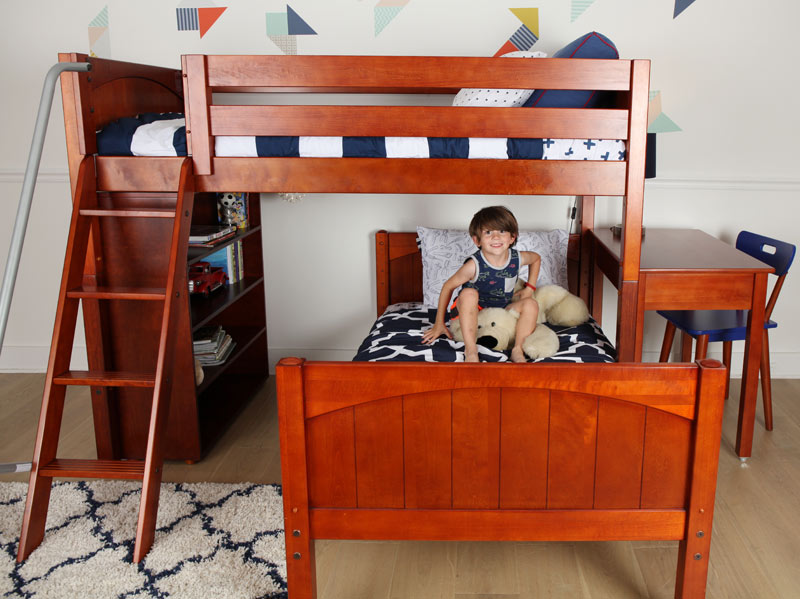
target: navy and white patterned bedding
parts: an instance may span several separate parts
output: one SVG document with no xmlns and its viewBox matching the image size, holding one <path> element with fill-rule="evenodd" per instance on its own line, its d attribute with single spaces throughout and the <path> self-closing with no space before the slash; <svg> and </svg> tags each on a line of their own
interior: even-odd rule
<svg viewBox="0 0 800 599">
<path fill-rule="evenodd" d="M 215 140 L 215 155 L 221 157 L 350 157 L 383 158 L 447 158 L 620 161 L 625 159 L 625 143 L 620 140 L 496 138 L 439 138 L 411 137 L 217 136 Z M 97 133 L 98 154 L 114 156 L 183 156 L 187 153 L 184 115 L 177 113 L 165 113 L 123 118 L 109 124 Z"/>
<path fill-rule="evenodd" d="M 404 303 L 390 306 L 374 324 L 370 332 L 357 351 L 354 361 L 386 361 L 464 362 L 463 344 L 440 336 L 431 346 L 422 344 L 423 331 L 432 326 L 437 310 L 427 308 L 421 303 Z M 541 324 L 537 326 L 548 326 L 556 332 L 560 343 L 559 350 L 554 356 L 537 361 L 578 363 L 601 362 L 615 362 L 616 350 L 593 319 L 582 325 L 569 327 Z M 479 346 L 480 360 L 487 362 L 501 362 L 510 361 L 510 352 L 500 352 Z"/>
</svg>

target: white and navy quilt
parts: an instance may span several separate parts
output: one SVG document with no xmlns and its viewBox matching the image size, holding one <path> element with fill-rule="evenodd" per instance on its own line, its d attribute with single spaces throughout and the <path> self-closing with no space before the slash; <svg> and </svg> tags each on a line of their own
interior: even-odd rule
<svg viewBox="0 0 800 599">
<path fill-rule="evenodd" d="M 404 303 L 390 306 L 374 324 L 369 334 L 358 349 L 354 361 L 415 361 L 438 362 L 464 362 L 463 343 L 448 339 L 443 336 L 430 345 L 423 345 L 422 333 L 433 325 L 437 309 L 430 309 L 419 303 Z M 541 324 L 537 326 L 548 326 L 556 332 L 560 345 L 558 352 L 551 357 L 538 360 L 544 362 L 559 362 L 580 363 L 615 362 L 616 350 L 593 319 L 584 324 L 572 327 Z M 480 360 L 486 362 L 510 362 L 510 352 L 501 352 L 479 346 Z"/>
<path fill-rule="evenodd" d="M 497 138 L 371 137 L 296 136 L 216 136 L 215 141 L 215 155 L 219 157 L 233 157 L 408 158 L 510 159 L 620 161 L 625 159 L 625 143 L 620 140 Z M 122 118 L 109 124 L 97 133 L 98 154 L 114 156 L 185 156 L 187 152 L 185 120 L 180 113 L 164 113 Z"/>
</svg>

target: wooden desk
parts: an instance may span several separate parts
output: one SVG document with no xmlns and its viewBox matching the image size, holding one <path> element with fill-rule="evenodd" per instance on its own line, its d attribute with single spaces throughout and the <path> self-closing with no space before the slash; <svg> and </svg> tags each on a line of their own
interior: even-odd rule
<svg viewBox="0 0 800 599">
<path fill-rule="evenodd" d="M 641 361 L 643 333 L 644 310 L 720 309 L 749 309 L 748 340 L 745 344 L 744 364 L 736 444 L 736 453 L 741 457 L 751 456 L 766 297 L 767 275 L 773 271 L 771 267 L 704 232 L 696 229 L 659 229 L 647 228 L 643 237 L 639 280 L 634 302 L 619 302 L 617 340 L 636 339 L 633 345 L 619 342 L 617 348 L 620 361 Z M 592 229 L 596 265 L 592 287 L 598 294 L 602 288 L 602 274 L 606 275 L 618 290 L 622 287 L 620 263 L 620 238 L 614 236 L 609 228 Z M 593 304 L 598 305 L 596 295 Z"/>
</svg>

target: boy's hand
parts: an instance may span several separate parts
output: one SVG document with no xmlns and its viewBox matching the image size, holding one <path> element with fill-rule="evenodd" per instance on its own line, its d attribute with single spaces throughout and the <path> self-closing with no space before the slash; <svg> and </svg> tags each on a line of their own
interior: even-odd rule
<svg viewBox="0 0 800 599">
<path fill-rule="evenodd" d="M 424 332 L 422 340 L 423 344 L 431 344 L 439 337 L 443 334 L 447 336 L 449 339 L 453 339 L 452 334 L 448 328 L 443 324 L 439 323 L 435 323 L 432 327 Z"/>
</svg>

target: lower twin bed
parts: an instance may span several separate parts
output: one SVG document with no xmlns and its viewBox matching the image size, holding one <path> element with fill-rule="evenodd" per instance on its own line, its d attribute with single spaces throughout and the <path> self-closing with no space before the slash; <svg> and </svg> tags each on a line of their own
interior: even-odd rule
<svg viewBox="0 0 800 599">
<path fill-rule="evenodd" d="M 491 364 L 509 359 L 503 353 L 485 351 L 482 364 L 416 364 L 408 361 L 459 361 L 461 345 L 441 338 L 432 347 L 420 346 L 421 332 L 431 324 L 431 309 L 422 304 L 422 259 L 414 233 L 376 234 L 378 311 L 382 312 L 353 362 L 313 362 L 286 357 L 276 367 L 289 587 L 292 599 L 316 597 L 314 539 L 474 540 L 679 540 L 675 597 L 701 597 L 705 590 L 720 438 L 725 368 L 713 359 L 696 364 Z M 613 362 L 613 348 L 594 320 L 577 328 L 559 331 L 561 347 L 551 362 Z"/>
</svg>

